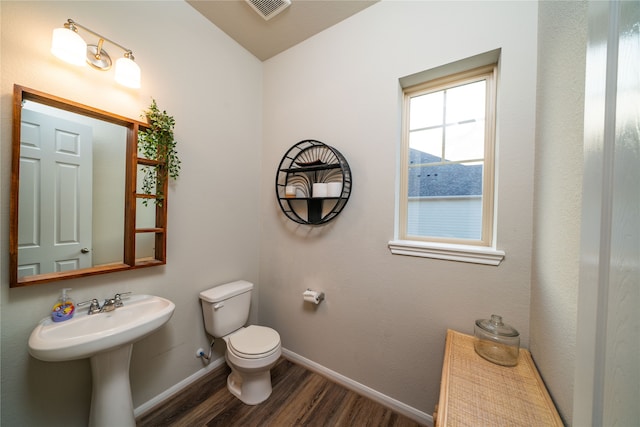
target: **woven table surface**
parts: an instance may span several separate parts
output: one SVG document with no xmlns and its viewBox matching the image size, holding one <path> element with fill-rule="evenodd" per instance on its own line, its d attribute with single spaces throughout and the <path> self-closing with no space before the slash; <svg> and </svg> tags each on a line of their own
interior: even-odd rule
<svg viewBox="0 0 640 427">
<path fill-rule="evenodd" d="M 447 341 L 443 368 L 441 390 L 437 420 L 438 427 L 455 426 L 562 426 L 563 424 L 541 379 L 528 350 L 520 348 L 518 363 L 515 367 L 500 366 L 482 358 L 474 351 L 474 337 L 450 330 L 447 333 Z"/>
</svg>

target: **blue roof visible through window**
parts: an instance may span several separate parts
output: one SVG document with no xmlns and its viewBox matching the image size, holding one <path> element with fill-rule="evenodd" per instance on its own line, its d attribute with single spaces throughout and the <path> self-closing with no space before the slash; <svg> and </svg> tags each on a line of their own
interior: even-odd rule
<svg viewBox="0 0 640 427">
<path fill-rule="evenodd" d="M 408 197 L 436 197 L 457 196 L 482 195 L 482 165 L 445 164 L 410 168 L 408 178 Z M 409 165 L 441 162 L 440 158 L 418 150 L 409 149 Z"/>
</svg>

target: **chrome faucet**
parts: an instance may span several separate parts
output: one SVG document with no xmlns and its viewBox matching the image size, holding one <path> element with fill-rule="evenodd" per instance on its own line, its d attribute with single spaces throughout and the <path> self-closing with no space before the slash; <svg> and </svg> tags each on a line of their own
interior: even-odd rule
<svg viewBox="0 0 640 427">
<path fill-rule="evenodd" d="M 91 315 L 99 313 L 115 311 L 114 310 L 119 307 L 122 307 L 124 304 L 122 300 L 127 296 L 131 294 L 131 292 L 127 292 L 125 293 L 118 293 L 112 298 L 106 298 L 101 308 L 97 299 L 93 299 L 79 303 L 78 302 L 78 306 L 89 304 L 88 314 Z"/>
<path fill-rule="evenodd" d="M 122 302 L 123 297 L 127 297 L 133 292 L 127 292 L 123 293 L 119 293 L 115 294 L 114 298 L 115 302 L 115 306 L 116 308 L 121 307 L 124 305 L 123 300 Z"/>
<path fill-rule="evenodd" d="M 116 308 L 116 302 L 115 298 L 111 298 L 105 300 L 101 309 L 100 308 L 100 312 L 107 312 L 114 311 Z"/>
<path fill-rule="evenodd" d="M 89 304 L 88 314 L 90 315 L 102 312 L 98 301 L 96 298 L 86 301 L 78 303 L 78 306 L 82 306 L 88 304 Z"/>
</svg>

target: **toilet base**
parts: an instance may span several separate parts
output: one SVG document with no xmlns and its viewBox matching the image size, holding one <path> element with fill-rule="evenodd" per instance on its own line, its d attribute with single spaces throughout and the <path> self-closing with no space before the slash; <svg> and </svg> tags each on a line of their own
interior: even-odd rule
<svg viewBox="0 0 640 427">
<path fill-rule="evenodd" d="M 261 403 L 268 399 L 272 392 L 270 370 L 253 373 L 245 373 L 242 377 L 236 372 L 232 370 L 231 374 L 227 377 L 227 387 L 230 392 L 245 404 L 250 405 L 256 405 Z"/>
</svg>

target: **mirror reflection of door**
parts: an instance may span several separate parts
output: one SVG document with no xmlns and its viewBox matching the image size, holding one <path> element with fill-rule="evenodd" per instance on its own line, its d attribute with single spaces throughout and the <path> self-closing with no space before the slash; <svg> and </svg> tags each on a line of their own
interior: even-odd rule
<svg viewBox="0 0 640 427">
<path fill-rule="evenodd" d="M 92 267 L 92 229 L 92 127 L 65 120 L 23 108 L 21 128 L 19 216 L 18 224 L 19 232 L 18 253 L 19 277 Z"/>
</svg>

